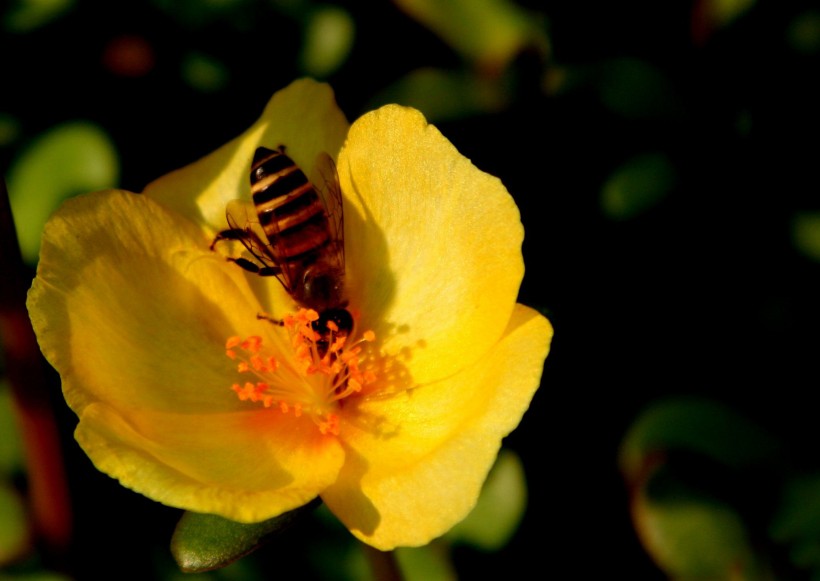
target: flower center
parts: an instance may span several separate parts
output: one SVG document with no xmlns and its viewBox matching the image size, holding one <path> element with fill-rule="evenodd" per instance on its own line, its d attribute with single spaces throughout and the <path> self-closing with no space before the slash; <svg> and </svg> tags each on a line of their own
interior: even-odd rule
<svg viewBox="0 0 820 581">
<path fill-rule="evenodd" d="M 237 372 L 255 377 L 255 381 L 233 384 L 231 388 L 241 400 L 260 403 L 266 408 L 278 409 L 282 413 L 293 413 L 297 418 L 306 413 L 314 420 L 322 434 L 339 435 L 339 410 L 345 398 L 362 390 L 363 386 L 373 382 L 376 377 L 372 370 L 364 370 L 359 367 L 363 343 L 372 341 L 376 338 L 372 331 L 365 332 L 360 340 L 348 346 L 346 333 L 342 333 L 333 321 L 327 321 L 326 331 L 317 332 L 314 323 L 319 320 L 319 314 L 313 309 L 301 309 L 294 314 L 285 316 L 282 324 L 289 333 L 301 381 L 294 381 L 281 373 L 279 360 L 266 350 L 261 337 L 251 336 L 244 339 L 237 336 L 229 337 L 226 343 L 226 355 L 237 362 Z"/>
</svg>

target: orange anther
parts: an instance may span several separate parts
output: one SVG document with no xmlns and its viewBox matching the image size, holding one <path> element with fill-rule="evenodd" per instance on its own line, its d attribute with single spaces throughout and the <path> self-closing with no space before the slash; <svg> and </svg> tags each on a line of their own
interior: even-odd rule
<svg viewBox="0 0 820 581">
<path fill-rule="evenodd" d="M 258 352 L 261 347 L 262 341 L 261 337 L 257 336 L 249 336 L 241 345 L 244 349 L 250 352 L 254 353 Z"/>
<path fill-rule="evenodd" d="M 261 356 L 257 355 L 253 355 L 250 359 L 250 363 L 256 371 L 262 371 L 266 370 L 266 366 L 265 361 Z"/>
<path fill-rule="evenodd" d="M 293 355 L 283 354 L 281 361 L 292 361 L 298 364 L 291 371 L 299 373 L 303 379 L 293 381 L 290 376 L 282 377 L 276 373 L 280 365 L 279 354 L 273 355 L 270 348 L 263 346 L 263 337 L 249 336 L 243 339 L 235 335 L 226 340 L 226 356 L 235 361 L 239 373 L 253 372 L 254 377 L 263 380 L 256 383 L 234 384 L 230 387 L 241 401 L 249 401 L 285 413 L 293 412 L 295 417 L 309 416 L 323 435 L 339 435 L 341 421 L 339 415 L 330 411 L 344 399 L 363 390 L 364 386 L 376 380 L 375 372 L 360 370 L 363 343 L 375 340 L 375 332 L 367 330 L 355 343 L 342 333 L 338 324 L 333 321 L 323 322 L 324 328 L 319 332 L 313 327 L 321 317 L 316 310 L 303 308 L 292 314 L 287 314 L 281 319 L 289 337 Z"/>
</svg>

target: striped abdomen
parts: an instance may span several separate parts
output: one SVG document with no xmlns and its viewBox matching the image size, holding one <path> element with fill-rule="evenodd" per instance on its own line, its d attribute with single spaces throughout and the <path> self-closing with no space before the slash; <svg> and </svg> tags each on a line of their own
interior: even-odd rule
<svg viewBox="0 0 820 581">
<path fill-rule="evenodd" d="M 273 259 L 284 270 L 303 269 L 319 257 L 327 244 L 332 242 L 324 205 L 315 189 L 301 169 L 284 153 L 284 146 L 277 151 L 259 147 L 255 153 L 250 176 L 252 197 L 261 226 L 269 241 Z"/>
</svg>

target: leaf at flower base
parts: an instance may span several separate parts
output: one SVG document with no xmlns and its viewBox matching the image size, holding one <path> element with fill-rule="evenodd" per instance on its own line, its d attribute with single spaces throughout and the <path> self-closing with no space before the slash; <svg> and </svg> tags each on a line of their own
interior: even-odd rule
<svg viewBox="0 0 820 581">
<path fill-rule="evenodd" d="M 119 178 L 119 162 L 114 144 L 103 130 L 95 124 L 85 121 L 72 121 L 54 128 L 42 134 L 28 146 L 9 169 L 7 184 L 21 250 L 27 263 L 35 263 L 39 252 L 40 236 L 47 219 L 63 200 L 75 194 L 114 186 Z"/>
<path fill-rule="evenodd" d="M 464 542 L 488 551 L 498 550 L 506 544 L 517 529 L 525 512 L 527 500 L 526 479 L 520 458 L 511 450 L 501 450 L 495 464 L 483 486 L 478 502 L 472 512 L 444 537 L 454 542 Z"/>
<path fill-rule="evenodd" d="M 272 536 L 286 529 L 299 518 L 312 511 L 319 503 L 318 499 L 311 503 L 268 520 L 257 523 L 246 524 L 233 521 L 214 515 L 185 512 L 177 525 L 171 540 L 171 553 L 182 571 L 190 573 L 207 571 L 224 567 L 255 550 L 262 544 L 270 540 Z"/>
</svg>

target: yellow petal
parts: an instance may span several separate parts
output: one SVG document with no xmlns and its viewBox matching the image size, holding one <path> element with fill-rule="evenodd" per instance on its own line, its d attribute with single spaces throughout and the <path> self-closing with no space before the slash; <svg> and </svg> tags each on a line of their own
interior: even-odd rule
<svg viewBox="0 0 820 581">
<path fill-rule="evenodd" d="M 250 199 L 249 181 L 251 160 L 257 147 L 262 146 L 272 149 L 284 145 L 289 156 L 311 176 L 311 170 L 319 153 L 326 152 L 336 159 L 349 125 L 336 103 L 330 86 L 307 79 L 302 79 L 275 93 L 261 116 L 248 130 L 207 156 L 185 167 L 163 176 L 146 187 L 144 193 L 192 220 L 204 225 L 213 233 L 227 227 L 225 216 L 226 205 L 231 200 L 243 197 Z"/>
<path fill-rule="evenodd" d="M 355 121 L 340 155 L 338 169 L 347 204 L 345 208 L 345 244 L 351 309 L 361 313 L 361 329 L 374 329 L 387 355 L 401 355 L 416 383 L 426 383 L 451 375 L 482 357 L 499 338 L 510 319 L 523 273 L 521 250 L 523 231 L 516 205 L 499 180 L 477 169 L 416 110 L 388 105 Z"/>
<path fill-rule="evenodd" d="M 338 446 L 312 435 L 319 431 L 307 417 L 300 420 L 240 402 L 229 386 L 236 380 L 235 364 L 225 356 L 225 341 L 228 336 L 258 334 L 284 351 L 284 341 L 269 323 L 255 319 L 260 308 L 241 271 L 207 249 L 207 240 L 199 227 L 144 196 L 120 191 L 108 191 L 71 199 L 52 217 L 45 229 L 38 272 L 27 303 L 43 353 L 61 375 L 66 400 L 81 419 L 76 436 L 94 464 L 129 487 L 170 505 L 241 519 L 267 518 L 313 498 L 335 477 L 344 456 Z"/>
<path fill-rule="evenodd" d="M 460 521 L 475 504 L 482 484 L 500 447 L 501 439 L 517 426 L 539 384 L 544 360 L 553 332 L 548 321 L 529 308 L 518 305 L 502 340 L 477 364 L 452 377 L 388 399 L 364 401 L 354 410 L 346 410 L 341 431 L 346 449 L 346 460 L 338 481 L 321 495 L 329 507 L 357 537 L 379 549 L 425 544 Z"/>
<path fill-rule="evenodd" d="M 276 411 L 260 409 L 225 414 L 149 413 L 118 409 L 102 404 L 91 404 L 81 414 L 76 437 L 97 468 L 116 478 L 125 486 L 163 503 L 196 512 L 216 514 L 241 522 L 258 522 L 303 505 L 315 497 L 335 479 L 345 455 L 335 438 L 322 436 L 312 422 Z"/>
<path fill-rule="evenodd" d="M 77 414 L 89 401 L 100 400 L 123 407 L 173 411 L 184 405 L 189 412 L 226 411 L 225 402 L 240 409 L 226 384 L 232 373 L 232 364 L 223 353 L 227 336 L 266 332 L 265 323 L 255 319 L 259 306 L 239 270 L 207 250 L 206 240 L 197 226 L 171 213 L 144 196 L 121 191 L 110 191 L 78 197 L 65 203 L 46 225 L 37 276 L 28 297 L 28 309 L 43 353 L 62 376 L 65 398 Z"/>
</svg>

